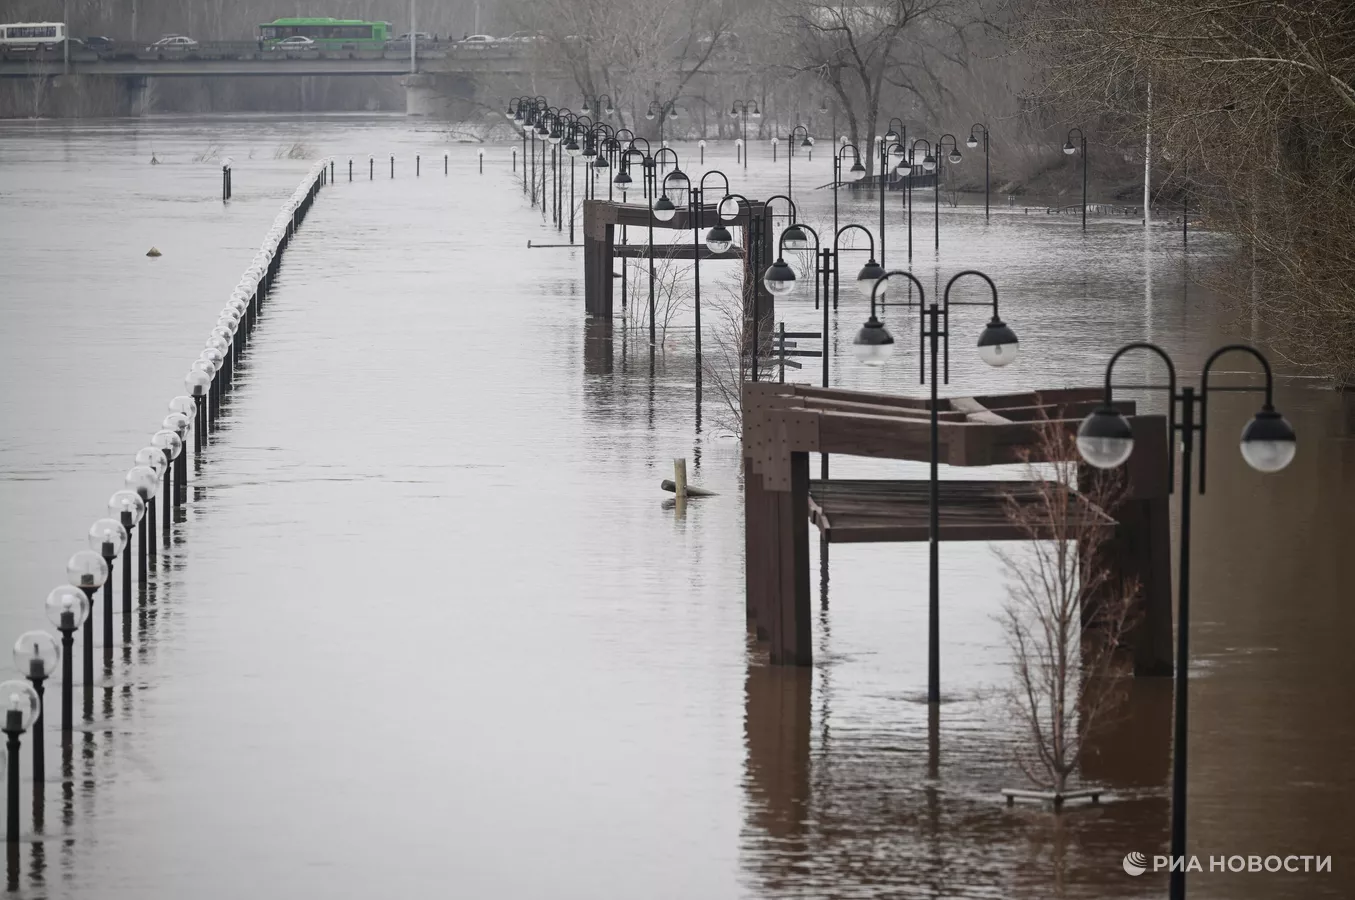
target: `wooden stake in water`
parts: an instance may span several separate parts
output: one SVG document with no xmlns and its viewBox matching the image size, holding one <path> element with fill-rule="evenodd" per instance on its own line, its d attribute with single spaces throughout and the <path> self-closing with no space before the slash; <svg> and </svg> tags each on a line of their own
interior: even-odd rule
<svg viewBox="0 0 1355 900">
<path fill-rule="evenodd" d="M 685 516 L 687 496 L 687 483 L 686 462 L 685 458 L 675 458 L 674 463 L 675 507 L 678 517 Z"/>
</svg>

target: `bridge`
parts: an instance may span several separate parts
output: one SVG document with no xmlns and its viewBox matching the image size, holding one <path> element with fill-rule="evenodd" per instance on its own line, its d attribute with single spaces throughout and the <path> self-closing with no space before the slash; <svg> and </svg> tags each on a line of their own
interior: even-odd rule
<svg viewBox="0 0 1355 900">
<path fill-rule="evenodd" d="M 408 43 L 392 42 L 380 47 L 321 47 L 283 50 L 257 41 L 202 42 L 188 49 L 160 48 L 127 41 L 96 49 L 72 42 L 68 61 L 61 46 L 48 50 L 0 48 L 0 79 L 58 79 L 66 75 L 112 78 L 119 83 L 121 115 L 141 116 L 146 110 L 149 78 L 224 77 L 390 76 L 403 78 L 409 115 L 442 115 L 456 99 L 473 99 L 480 84 L 491 78 L 566 80 L 565 74 L 533 53 L 530 44 L 506 42 L 491 47 L 445 40 L 416 43 L 413 64 Z M 747 65 L 707 66 L 706 74 L 726 76 L 746 73 Z"/>
<path fill-rule="evenodd" d="M 72 44 L 68 71 L 61 47 L 51 50 L 0 50 L 0 78 L 56 77 L 64 74 L 118 77 L 189 77 L 399 75 L 411 74 L 409 45 L 393 43 L 373 48 L 327 48 L 275 50 L 259 41 L 204 42 L 188 50 L 159 49 L 140 43 L 123 43 L 96 50 Z M 418 71 L 431 74 L 482 74 L 517 75 L 541 69 L 524 45 L 510 44 L 482 48 L 448 41 L 417 43 L 414 56 Z"/>
</svg>

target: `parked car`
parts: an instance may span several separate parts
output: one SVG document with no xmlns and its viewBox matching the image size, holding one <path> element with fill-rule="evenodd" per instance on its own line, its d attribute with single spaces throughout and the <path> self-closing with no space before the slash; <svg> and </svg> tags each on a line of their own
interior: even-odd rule
<svg viewBox="0 0 1355 900">
<path fill-rule="evenodd" d="M 496 48 L 500 46 L 500 39 L 489 35 L 478 34 L 465 37 L 459 44 L 469 48 Z"/>
<path fill-rule="evenodd" d="M 110 38 L 103 36 L 88 36 L 83 39 L 84 46 L 89 49 L 97 51 L 111 51 L 114 47 L 115 42 Z"/>
<path fill-rule="evenodd" d="M 512 34 L 503 40 L 507 43 L 532 43 L 544 41 L 545 37 L 539 34 L 530 32 L 519 31 Z"/>
<path fill-rule="evenodd" d="M 316 41 L 307 36 L 299 35 L 295 35 L 268 45 L 271 49 L 278 50 L 302 50 L 313 49 L 316 45 Z"/>
<path fill-rule="evenodd" d="M 199 45 L 197 41 L 189 37 L 181 35 L 166 35 L 147 48 L 148 52 L 184 51 L 196 49 Z"/>
<path fill-rule="evenodd" d="M 434 35 L 422 32 L 415 32 L 413 33 L 405 33 L 393 39 L 392 43 L 410 43 L 411 39 L 421 42 L 435 42 L 436 38 Z"/>
</svg>

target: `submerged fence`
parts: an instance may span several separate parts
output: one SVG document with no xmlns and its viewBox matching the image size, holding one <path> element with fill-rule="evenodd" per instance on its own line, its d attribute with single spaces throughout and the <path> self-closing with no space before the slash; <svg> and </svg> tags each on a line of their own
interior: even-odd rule
<svg viewBox="0 0 1355 900">
<path fill-rule="evenodd" d="M 87 727 L 94 722 L 95 598 L 102 588 L 102 641 L 106 683 L 111 684 L 114 650 L 114 572 L 120 555 L 123 662 L 131 664 L 134 579 L 136 606 L 144 609 L 155 570 L 188 503 L 190 440 L 196 470 L 218 424 L 224 399 L 232 389 L 237 368 L 272 289 L 286 249 L 323 187 L 332 181 L 332 159 L 316 163 L 284 205 L 212 329 L 205 346 L 184 379 L 186 393 L 169 401 L 169 412 L 146 446 L 137 452 L 122 487 L 108 501 L 108 517 L 95 521 L 88 534 L 89 549 L 76 552 L 67 563 L 68 582 L 52 590 L 45 600 L 48 619 L 61 635 L 60 641 L 44 630 L 21 634 L 14 647 L 14 662 L 22 678 L 0 683 L 0 701 L 7 703 L 4 730 L 7 737 L 7 823 L 11 884 L 15 876 L 19 840 L 20 740 L 31 728 L 32 738 L 35 831 L 41 831 L 42 794 L 45 784 L 44 684 L 61 665 L 61 727 L 64 779 L 71 777 L 74 669 L 73 648 L 79 630 L 82 654 L 83 720 Z"/>
</svg>

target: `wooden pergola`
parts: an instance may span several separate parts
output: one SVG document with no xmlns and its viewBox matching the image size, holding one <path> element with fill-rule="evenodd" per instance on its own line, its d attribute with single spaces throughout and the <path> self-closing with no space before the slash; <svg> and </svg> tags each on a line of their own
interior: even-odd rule
<svg viewBox="0 0 1355 900">
<path fill-rule="evenodd" d="M 929 482 L 925 480 L 810 479 L 809 453 L 920 461 L 930 460 L 930 400 L 787 384 L 746 382 L 743 388 L 742 435 L 745 470 L 746 611 L 748 625 L 760 641 L 767 641 L 772 664 L 812 665 L 809 526 L 817 525 L 823 542 L 928 541 Z M 1139 581 L 1141 611 L 1129 637 L 1137 675 L 1171 675 L 1172 598 L 1169 529 L 1169 485 L 1166 424 L 1163 416 L 1136 416 L 1133 403 L 1116 403 L 1133 421 L 1136 445 L 1127 465 L 1129 485 L 1125 500 L 1114 510 L 1100 510 L 1086 502 L 1084 512 L 1112 534 L 1102 556 L 1116 578 L 1135 578 Z M 946 465 L 972 467 L 1042 460 L 1040 430 L 1047 421 L 1074 430 L 1103 397 L 1102 388 L 1077 388 L 991 396 L 941 398 L 938 412 L 939 460 Z M 1034 497 L 1029 481 L 942 481 L 939 486 L 939 532 L 941 541 L 1029 540 L 1030 534 L 1010 521 L 1006 503 Z"/>
<path fill-rule="evenodd" d="M 650 253 L 646 241 L 652 215 L 647 204 L 631 204 L 593 199 L 584 201 L 583 232 L 585 280 L 585 308 L 588 316 L 609 320 L 613 317 L 614 291 L 613 260 L 618 257 L 647 258 Z M 751 290 L 758 291 L 760 313 L 765 322 L 775 321 L 774 299 L 762 283 L 761 273 L 769 264 L 772 237 L 770 209 L 763 202 L 753 202 L 741 210 L 737 218 L 724 224 L 742 229 L 742 245 L 721 254 L 712 253 L 703 243 L 698 250 L 690 242 L 654 244 L 653 254 L 657 257 L 694 260 L 743 260 L 744 297 L 752 297 Z M 687 209 L 679 209 L 669 221 L 652 220 L 654 230 L 691 230 L 691 218 Z M 716 205 L 702 205 L 701 220 L 705 228 L 720 222 Z M 630 229 L 631 242 L 619 245 L 617 230 L 623 226 Z"/>
</svg>

